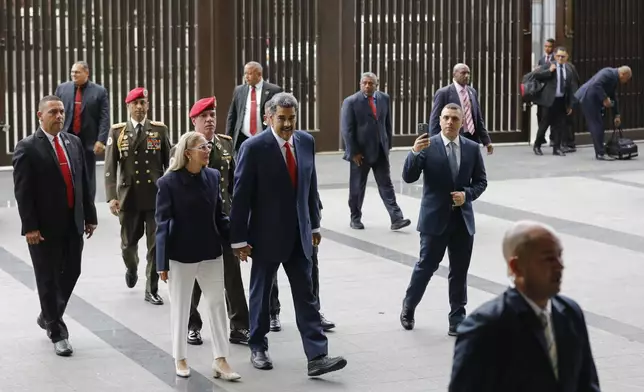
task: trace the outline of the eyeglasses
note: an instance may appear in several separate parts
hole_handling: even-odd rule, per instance
[[[198,146],[191,148],[188,149],[191,150],[197,150],[204,151],[209,151],[212,149],[212,145],[209,143],[205,143]]]

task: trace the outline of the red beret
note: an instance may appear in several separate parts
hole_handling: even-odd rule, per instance
[[[148,97],[148,90],[143,87],[137,87],[129,92],[127,96],[126,95],[125,103],[128,104],[137,99],[144,98]]]
[[[212,110],[216,108],[216,99],[213,95],[213,97],[203,98],[197,101],[192,107],[189,114],[189,117],[192,118],[199,116],[203,111],[208,110]]]

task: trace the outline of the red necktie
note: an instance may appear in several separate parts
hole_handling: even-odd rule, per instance
[[[77,135],[81,132],[81,121],[80,117],[82,104],[82,95],[81,88],[79,85],[76,89],[76,92],[74,102],[73,122],[73,126],[72,131]]]
[[[286,152],[286,160],[287,168],[293,184],[294,188],[297,188],[297,168],[295,158],[293,154],[289,143],[287,141],[284,145]]]
[[[373,96],[369,96],[368,99],[370,105],[374,116],[377,120],[377,113],[376,106],[374,102],[374,98]]]
[[[256,91],[255,86],[251,86],[250,119],[250,131],[251,135],[255,135],[257,131],[257,110]]]
[[[66,186],[68,205],[69,209],[74,207],[74,191],[71,172],[65,153],[59,141],[58,136],[54,136],[54,144],[60,167]]]

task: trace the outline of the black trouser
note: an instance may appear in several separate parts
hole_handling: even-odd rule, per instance
[[[88,175],[89,185],[89,189],[91,196],[92,200],[95,200],[96,190],[96,157],[93,148],[89,150],[85,149],[85,164]]]
[[[316,309],[320,311],[319,282],[318,250],[318,247],[313,247],[312,260],[312,269],[311,274],[313,293],[317,300],[316,305]],[[271,316],[278,315],[281,309],[281,305],[279,299],[279,293],[277,277],[277,272],[274,277],[271,292],[269,306],[269,311]]]
[[[159,278],[156,269],[156,231],[155,210],[143,211],[131,210],[125,211],[122,210],[119,214],[121,226],[121,243],[122,255],[126,268],[131,271],[137,271],[139,263],[138,250],[138,243],[145,233],[147,245],[146,288],[146,292],[156,294],[158,290],[158,282]]]
[[[453,209],[447,229],[441,235],[432,235],[420,233],[420,253],[419,260],[414,267],[404,301],[404,305],[413,310],[420,303],[430,279],[438,268],[447,249],[449,260],[448,288],[450,306],[449,321],[450,325],[458,325],[464,320],[466,312],[464,307],[467,303],[467,276],[471,258],[473,242],[473,236],[469,234],[460,209]]]
[[[403,219],[403,214],[396,201],[395,192],[391,179],[390,170],[390,164],[388,158],[381,149],[378,158],[373,164],[369,164],[363,160],[362,165],[358,166],[355,162],[350,161],[350,176],[349,205],[351,216],[351,221],[359,221],[362,216],[362,207],[365,195],[366,185],[368,177],[369,171],[373,170],[374,177],[377,185],[380,196],[389,214],[392,223]]]
[[[83,247],[83,237],[77,233],[73,219],[70,214],[70,230],[66,233],[61,233],[60,237],[47,236],[45,240],[36,245],[29,245],[29,250],[32,260],[41,308],[41,315],[46,325],[47,333],[53,343],[68,338],[68,330],[62,318],[71,295],[81,272],[81,258]]]
[[[230,248],[224,250],[223,258],[224,262],[224,283],[227,305],[228,315],[230,322],[230,327],[231,331],[244,329],[249,330],[249,312],[243,285],[239,260],[232,252]],[[198,282],[195,281],[192,297],[190,314],[188,326],[190,330],[202,330],[203,323],[198,308],[202,292]]]
[[[555,99],[550,107],[543,107],[541,120],[535,142],[535,146],[539,147],[546,142],[545,137],[546,130],[550,127],[552,137],[553,147],[555,151],[560,150],[562,142],[562,137],[566,135],[567,119],[567,110],[564,97],[555,98]]]

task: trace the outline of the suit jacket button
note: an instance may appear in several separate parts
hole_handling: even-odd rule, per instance
[[[138,151],[135,151],[134,154],[137,155],[138,153]]]
[[[149,164],[149,161],[147,160],[144,162],[147,164]]]
[[[150,173],[150,172],[149,168],[147,171],[146,169],[146,173]]]
[[[136,169],[135,174],[139,174],[139,171],[137,170]]]
[[[141,182],[138,180],[137,179],[136,184],[139,184]]]
[[[149,179],[148,182],[149,183],[153,182]]]
[[[134,164],[137,165],[138,165],[138,161],[135,161]]]

